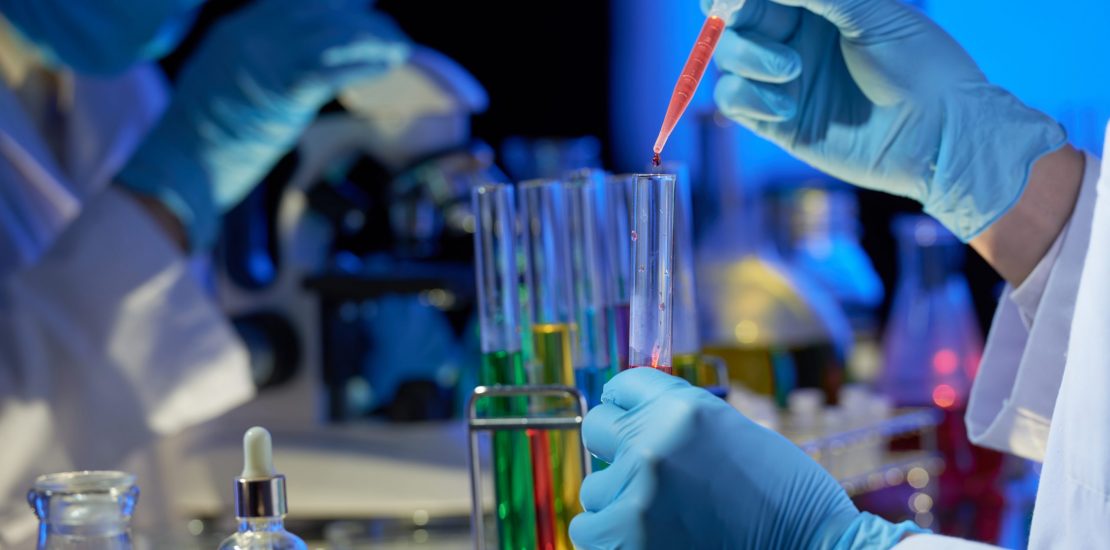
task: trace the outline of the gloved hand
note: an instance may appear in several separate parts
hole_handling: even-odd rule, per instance
[[[193,249],[210,246],[218,232],[218,216],[239,202],[294,144],[321,107],[333,98],[339,89],[353,80],[374,77],[405,61],[411,48],[399,30],[386,18],[369,12],[367,0],[261,0],[217,25],[181,73],[173,99],[165,115],[119,175],[120,182],[132,191],[156,197],[178,216],[186,228]]]
[[[896,526],[872,515],[859,512],[837,482],[790,441],[751,422],[722,400],[677,378],[646,367],[621,372],[606,385],[601,405],[590,411],[583,424],[583,438],[591,452],[612,466],[589,475],[579,492],[585,511],[572,521],[569,534],[577,547],[584,549],[694,548],[819,549],[890,548],[908,534],[923,531],[908,522]]]
[[[1065,132],[1054,120],[1026,106],[1003,89],[990,84],[974,62],[952,38],[922,14],[898,0],[749,0],[720,41],[715,60],[724,73],[714,93],[721,112],[820,170],[857,185],[915,199],[961,239],[970,240],[1010,209],[1019,200],[1036,159],[1065,145]],[[709,0],[702,0],[703,9],[708,10]]]
[[[122,72],[136,63],[161,57],[174,48],[185,34],[193,20],[193,13],[204,0],[98,0],[94,2],[75,2],[67,0],[0,0],[0,15],[13,23],[20,33],[42,51],[47,61],[64,65],[83,74],[109,75]]]

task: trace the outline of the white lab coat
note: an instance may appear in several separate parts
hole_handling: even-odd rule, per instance
[[[1084,181],[1072,219],[1044,259],[1020,288],[1008,291],[995,316],[978,377],[974,384],[966,420],[970,437],[975,443],[1044,462],[1034,513],[1029,547],[1039,549],[1106,548],[1110,543],[1110,284],[1110,127],[1103,162],[1088,154]],[[934,548],[971,549],[985,546],[937,536],[910,537],[895,548],[902,550]]]
[[[65,470],[117,468],[157,437],[212,418],[253,396],[245,351],[227,322],[198,283],[189,262],[134,200],[108,184],[165,106],[164,84],[154,68],[142,67],[116,79],[73,79],[74,106],[67,116],[62,158],[55,157],[9,90],[0,85],[0,511],[0,548],[12,548],[33,534],[38,523],[24,500],[36,475]]]

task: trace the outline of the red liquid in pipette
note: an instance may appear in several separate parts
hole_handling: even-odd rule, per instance
[[[711,15],[706,21],[688,58],[673,92],[662,127],[653,148],[654,154],[653,163],[657,160],[673,130],[689,105],[701,81],[725,27],[724,19]]]

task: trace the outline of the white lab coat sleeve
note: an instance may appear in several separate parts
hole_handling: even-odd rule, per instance
[[[938,535],[928,534],[930,535],[917,535],[909,537],[898,544],[894,546],[892,550],[998,550],[999,547],[971,541]]]
[[[186,258],[178,252],[140,205],[120,191],[110,187],[91,199],[36,265],[17,271],[0,283],[0,413],[0,435],[6,443],[0,458],[0,547],[21,533],[6,520],[34,520],[23,498],[35,476],[60,469],[112,469],[133,452],[164,435],[213,418],[253,397],[246,352],[230,325],[196,281]]]
[[[966,420],[969,437],[974,443],[1038,461],[1044,462],[1050,424],[1063,375],[1080,277],[1087,253],[1100,169],[1100,160],[1088,154],[1084,179],[1072,218],[1051,249],[1022,287],[1013,291],[1008,288],[994,318],[980,368],[972,389]]]
[[[1069,549],[1106,548],[1110,539],[1110,401],[1110,291],[1107,284],[1110,277],[1110,155],[1104,155],[1103,176],[1097,187],[1097,197],[1091,224],[1089,248],[1082,265],[1067,350],[1067,363],[1054,412],[1047,454],[1038,491],[1030,537],[1030,548],[1045,549],[1065,548]],[[1047,296],[1042,309],[1048,308]]]
[[[32,265],[44,254],[69,223],[77,218],[84,200],[104,189],[132,154],[149,129],[159,118],[167,102],[164,79],[154,65],[142,65],[118,76],[94,78],[63,73],[62,79],[73,99],[65,120],[66,130],[58,159],[13,93],[0,81],[0,280],[19,268]]]

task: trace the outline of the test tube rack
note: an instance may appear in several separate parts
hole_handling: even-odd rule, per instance
[[[586,398],[579,390],[573,387],[558,385],[530,385],[526,386],[479,386],[474,389],[467,408],[468,442],[468,457],[471,494],[471,527],[474,549],[486,550],[486,531],[483,501],[483,483],[479,439],[480,433],[513,430],[574,430],[579,432],[587,410]],[[568,399],[572,404],[571,410],[563,416],[529,416],[493,418],[483,418],[478,414],[479,404],[482,400],[509,397],[560,397]],[[591,459],[583,444],[581,451],[582,470],[585,476],[591,474]]]
[[[782,430],[784,435],[793,440],[806,452],[830,472],[841,484],[849,495],[855,496],[910,482],[915,485],[921,479],[919,469],[927,474],[925,483],[939,475],[945,466],[938,448],[936,429],[942,421],[942,415],[934,409],[906,409],[897,411],[889,417],[849,429],[806,437],[799,434],[788,425]],[[891,451],[891,442],[915,437],[918,443],[913,450]]]

